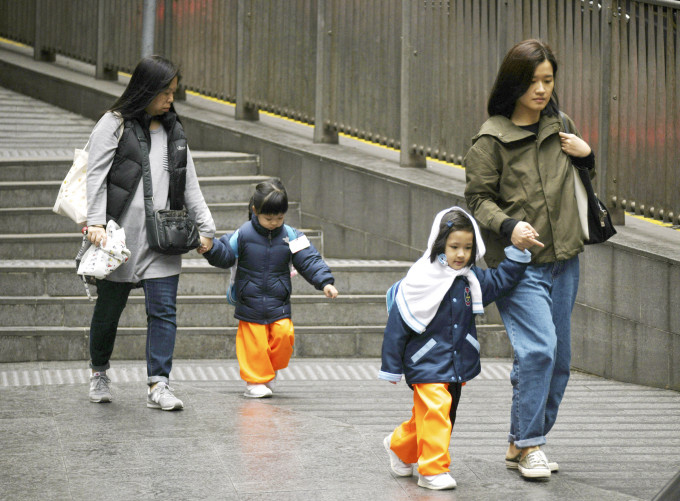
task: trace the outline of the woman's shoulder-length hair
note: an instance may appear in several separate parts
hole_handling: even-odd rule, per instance
[[[546,60],[550,62],[553,69],[553,77],[556,77],[558,66],[554,53],[548,45],[536,39],[531,39],[520,42],[510,49],[501,64],[489,97],[487,108],[489,116],[500,115],[510,118],[514,110],[516,102],[530,87],[536,68]],[[541,114],[558,115],[559,111],[559,101],[554,87],[549,103]]]

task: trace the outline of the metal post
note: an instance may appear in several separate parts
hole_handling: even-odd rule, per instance
[[[610,115],[610,102],[613,98],[611,90],[612,60],[611,56],[612,40],[612,27],[614,11],[612,7],[612,0],[601,0],[602,6],[600,24],[601,31],[600,46],[601,75],[600,90],[600,104],[598,124],[598,158],[597,167],[599,175],[596,190],[611,212],[612,222],[617,225],[625,225],[625,218],[624,209],[618,205],[614,205],[612,197],[616,194],[614,175],[608,170],[609,150]]]
[[[247,72],[250,61],[250,25],[252,14],[248,7],[250,6],[248,0],[239,0],[237,14],[237,53],[236,76],[236,105],[235,116],[237,120],[259,120],[259,113],[257,108],[245,102],[245,92],[248,81]]]
[[[163,56],[169,60],[173,60],[173,0],[161,0],[165,2],[163,11],[164,15],[163,22]],[[186,88],[180,79],[178,87],[174,95],[174,101],[186,101]]]
[[[105,39],[108,22],[105,15],[105,6],[108,0],[98,0],[97,11],[97,42],[96,57],[95,78],[103,80],[117,80],[118,75],[116,70],[113,70],[105,67]]]
[[[35,0],[35,26],[34,49],[34,60],[38,61],[53,62],[56,60],[56,52],[43,48],[44,33],[46,32],[46,27],[42,22],[45,15],[45,9],[44,0]]]
[[[326,24],[327,0],[317,0],[317,30],[316,65],[315,110],[314,143],[338,144],[338,134],[336,130],[325,124],[331,118],[331,104],[330,99],[332,82],[330,78],[330,54],[332,31]]]
[[[141,57],[143,58],[154,54],[154,42],[155,24],[156,0],[144,0],[143,5],[143,19],[142,30],[141,53]]]
[[[417,57],[417,53],[413,47],[411,36],[411,0],[402,0],[402,27],[401,65],[400,112],[400,167],[426,167],[426,157],[416,153],[415,148],[414,133],[417,129],[416,124],[419,122],[411,119],[411,97],[410,93],[411,65],[412,58]]]

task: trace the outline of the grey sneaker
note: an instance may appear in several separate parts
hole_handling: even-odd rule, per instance
[[[109,386],[110,380],[105,373],[96,373],[90,377],[89,398],[90,402],[99,403],[107,403],[112,401],[112,395]]]
[[[165,411],[179,410],[183,409],[183,402],[177,398],[173,393],[174,390],[168,386],[165,382],[158,382],[153,390],[149,387],[147,399],[147,407],[157,409],[161,409]]]
[[[520,459],[518,466],[521,475],[526,478],[550,478],[551,473],[547,458],[542,450],[537,450],[527,454],[524,458]]]

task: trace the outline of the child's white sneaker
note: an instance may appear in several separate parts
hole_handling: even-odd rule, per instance
[[[433,490],[443,490],[454,489],[457,485],[455,480],[449,473],[446,472],[435,475],[419,475],[418,486]]]
[[[244,391],[244,396],[250,398],[264,398],[271,397],[272,393],[271,389],[264,384],[247,384],[245,393]]]
[[[277,374],[275,371],[275,375],[273,379],[263,384],[266,386],[266,387],[273,391],[275,387],[276,383],[276,378]]]
[[[388,454],[390,461],[390,465],[392,472],[398,476],[403,477],[407,477],[413,475],[413,465],[403,462],[391,448],[390,445],[391,443],[392,433],[384,438],[383,443],[384,447]]]

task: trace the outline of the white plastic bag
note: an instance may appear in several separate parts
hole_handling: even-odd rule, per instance
[[[102,246],[91,245],[83,255],[77,270],[77,274],[83,276],[90,276],[99,279],[103,279],[129,259],[131,252],[126,248],[125,241],[125,230],[112,220],[108,222],[106,229],[106,244]]]

